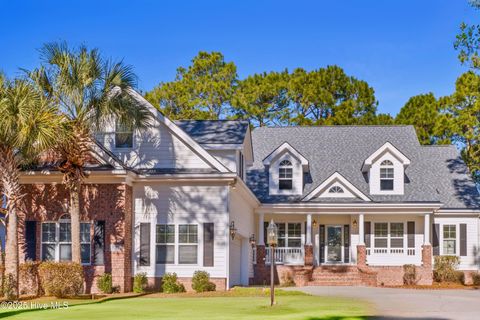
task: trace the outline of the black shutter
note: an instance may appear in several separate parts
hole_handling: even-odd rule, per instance
[[[413,221],[408,221],[407,224],[407,247],[410,248],[415,248],[415,222]]]
[[[460,256],[467,256],[467,225],[465,224],[460,224]]]
[[[364,222],[364,236],[365,246],[368,248],[372,247],[371,246],[371,222]]]
[[[439,224],[433,224],[432,233],[432,242],[433,254],[434,256],[438,256],[440,254],[439,243]]]
[[[345,263],[349,263],[350,244],[350,234],[349,225],[344,225],[344,261]]]
[[[100,220],[94,222],[93,251],[94,249],[93,256],[93,261],[94,265],[104,265],[105,261],[104,262],[105,250],[105,221]]]
[[[204,256],[203,261],[203,265],[206,267],[213,267],[214,265],[214,223],[203,223],[204,234],[203,237],[203,254]]]
[[[325,225],[320,225],[319,228],[319,247],[320,263],[324,263],[325,261]]]
[[[25,237],[26,245],[25,260],[29,260],[34,261],[36,260],[36,221],[26,221],[25,224]]]
[[[150,223],[140,223],[140,249],[139,262],[140,266],[149,266],[150,264]]]

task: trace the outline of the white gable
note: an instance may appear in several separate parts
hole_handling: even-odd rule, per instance
[[[229,170],[174,123],[162,114],[138,93],[133,90],[129,90],[129,94],[140,103],[147,107],[154,116],[153,122],[149,128],[142,130],[136,130],[134,133],[132,148],[115,148],[115,129],[114,124],[103,134],[98,135],[99,142],[103,145],[128,166],[138,169],[155,169],[159,168],[174,169],[214,169],[220,172],[229,172]]]
[[[373,163],[377,161],[387,153],[391,154],[394,157],[405,167],[409,165],[410,165],[410,160],[402,153],[389,142],[387,142],[378,149],[370,156],[365,160],[362,167],[362,171],[366,172],[367,171],[369,170]]]
[[[289,153],[299,161],[302,166],[304,172],[308,172],[309,168],[309,164],[308,160],[304,157],[294,148],[289,144],[286,142],[280,146],[276,149],[268,156],[263,160],[263,165],[267,166],[271,165],[272,162],[286,153]]]
[[[370,201],[370,199],[338,172],[336,172],[333,174],[323,182],[316,188],[303,198],[303,201],[309,201],[315,198],[357,198],[366,201]]]

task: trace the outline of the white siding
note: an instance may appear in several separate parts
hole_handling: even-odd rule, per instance
[[[233,241],[230,241],[230,248],[229,246],[230,251],[229,258],[230,256],[229,267],[229,286],[231,287],[242,284],[242,270],[241,272],[242,266],[242,240],[240,237],[236,237]]]
[[[135,183],[133,187],[134,208],[135,218],[133,257],[134,273],[146,272],[149,277],[161,276],[166,272],[176,272],[179,277],[191,277],[196,270],[204,270],[210,273],[211,277],[227,277],[228,241],[229,241],[228,226],[227,196],[228,187],[214,184],[204,185],[158,184]],[[156,223],[169,224],[198,224],[198,265],[155,265],[155,227]],[[150,266],[139,266],[137,258],[139,254],[139,226],[140,222],[151,222],[151,229]],[[214,222],[214,267],[203,267],[203,222]]]
[[[460,264],[459,269],[464,270],[475,270],[479,269],[479,263],[478,259],[479,249],[479,219],[476,217],[454,217],[436,216],[434,219],[434,223],[439,224],[439,236],[440,254],[443,254],[443,225],[448,224],[456,225],[456,254],[460,255],[460,224],[467,224],[467,256],[460,257]]]
[[[211,154],[219,161],[231,171],[233,172],[237,172],[237,163],[236,150],[209,150],[207,151]]]
[[[231,188],[229,200],[230,221],[234,221],[237,229],[237,236],[242,238],[241,271],[242,276],[241,283],[243,285],[248,285],[248,278],[253,277],[252,249],[249,243],[249,239],[252,234],[259,234],[255,231],[254,214],[254,210],[252,205],[247,200],[243,198],[239,190]],[[233,253],[230,250],[230,255]]]
[[[129,166],[137,168],[210,168],[210,166],[189,147],[164,125],[155,120],[155,125],[145,130],[141,131],[137,130],[134,134],[133,148],[127,149],[119,149],[115,148],[115,139],[114,128],[108,128],[111,130],[106,133],[97,135],[97,139],[101,143]]]

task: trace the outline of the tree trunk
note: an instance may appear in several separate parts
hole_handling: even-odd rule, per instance
[[[18,245],[18,219],[16,207],[17,206],[13,205],[8,214],[7,225],[6,245],[5,262],[5,277],[8,282],[11,278],[14,283],[10,285],[13,292],[14,298],[18,297],[18,282],[19,278],[18,273],[19,262]]]
[[[81,256],[80,233],[80,204],[81,182],[75,182],[75,186],[70,190],[70,205],[71,227],[72,254],[72,261],[77,263],[81,263]]]

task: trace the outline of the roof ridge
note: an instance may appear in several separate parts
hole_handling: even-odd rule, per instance
[[[290,126],[267,126],[257,127],[254,129],[272,129],[293,128],[326,128],[347,127],[352,127],[350,128],[357,127],[369,128],[376,127],[413,127],[413,125],[317,125],[309,126],[305,125],[297,126],[292,125]]]

